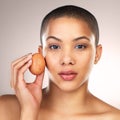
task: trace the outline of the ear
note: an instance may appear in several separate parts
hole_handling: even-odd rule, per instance
[[[96,51],[96,52],[94,64],[97,64],[101,57],[102,51],[102,45],[100,43],[98,46],[97,44]]]
[[[42,53],[42,46],[40,44],[38,47],[38,53]]]

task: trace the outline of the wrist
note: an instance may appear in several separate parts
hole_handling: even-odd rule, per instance
[[[26,109],[22,109],[21,111],[20,120],[37,120],[38,115],[38,111],[36,110]]]

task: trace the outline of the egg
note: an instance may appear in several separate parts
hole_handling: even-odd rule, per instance
[[[32,74],[37,75],[42,74],[40,73],[44,72],[45,66],[45,62],[44,58],[41,53],[34,53],[32,56],[32,63],[30,67],[29,66],[29,70]]]

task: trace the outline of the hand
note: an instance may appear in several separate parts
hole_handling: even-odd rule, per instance
[[[37,113],[37,112],[39,109],[41,103],[42,97],[42,88],[43,74],[45,73],[43,73],[40,75],[36,76],[36,78],[34,82],[32,83],[26,83],[24,79],[24,74],[30,66],[32,62],[31,60],[32,56],[32,54],[27,54],[29,55],[26,55],[18,59],[13,62],[12,63],[11,67],[12,71],[11,76],[11,85],[14,89],[16,93],[16,95],[19,101],[21,106],[21,110],[24,111],[30,112]]]

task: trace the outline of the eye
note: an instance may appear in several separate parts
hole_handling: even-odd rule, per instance
[[[75,48],[80,49],[85,49],[86,47],[86,45],[78,45],[76,46],[75,47]]]
[[[59,49],[61,47],[57,45],[50,45],[49,48],[52,49]]]

